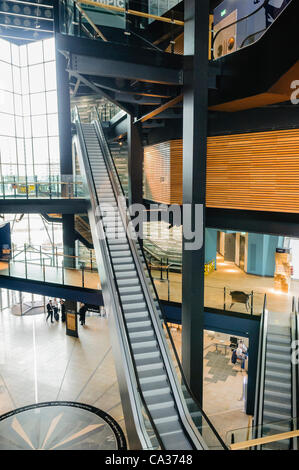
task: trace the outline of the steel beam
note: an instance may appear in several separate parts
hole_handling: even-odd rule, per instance
[[[203,372],[203,340],[204,318],[204,275],[205,253],[204,238],[206,191],[206,164],[207,142],[208,68],[209,12],[209,0],[185,0],[184,73],[184,105],[183,128],[183,204],[191,206],[191,226],[195,228],[196,207],[202,207],[203,219],[202,226],[195,237],[203,239],[202,247],[188,250],[184,231],[183,238],[182,314],[182,361],[185,374],[191,389],[201,404],[202,402]],[[184,228],[187,221],[184,216]]]
[[[122,78],[128,80],[134,80],[161,84],[174,85],[182,85],[182,75],[180,70],[166,68],[162,66],[158,66],[128,62],[121,60],[116,60],[104,58],[91,57],[72,53],[70,57],[70,72],[74,72],[79,74],[104,77]]]
[[[69,76],[66,70],[66,58],[56,50],[57,97],[58,107],[59,142],[60,154],[60,171],[62,175],[72,175],[73,171],[72,160],[72,146],[71,123],[70,101],[69,82]]]
[[[70,268],[76,268],[76,259],[74,258],[75,254],[75,244],[76,238],[74,214],[67,214],[69,215],[64,214],[62,217],[63,244],[63,248],[64,258],[64,266]]]
[[[70,214],[83,213],[87,212],[89,204],[88,200],[82,199],[34,199],[36,198],[28,199],[0,199],[0,213],[14,214],[25,213],[55,213]]]
[[[127,113],[132,112],[131,108],[129,106],[125,106],[121,103],[116,100],[115,100],[113,96],[107,92],[104,91],[100,88],[96,86],[82,75],[77,72],[75,72],[71,70],[69,70],[70,75],[74,76],[75,77],[80,80],[80,82],[87,86],[88,87],[97,95],[105,98],[112,102],[122,109]]]
[[[129,115],[128,114],[127,121],[128,160],[128,168],[129,190],[129,200],[130,204],[143,204],[143,149],[141,132],[142,132],[140,124],[134,123],[133,116]]]

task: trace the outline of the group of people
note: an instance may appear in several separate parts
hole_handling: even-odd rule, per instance
[[[46,307],[47,309],[47,315],[46,320],[47,322],[49,318],[51,319],[51,323],[54,323],[53,318],[58,322],[60,317],[59,316],[59,310],[61,314],[61,321],[64,322],[66,321],[66,309],[65,304],[63,299],[60,299],[59,303],[56,298],[52,299],[54,300],[50,299],[49,300]],[[88,309],[87,305],[83,303],[80,304],[79,315],[79,319],[81,326],[85,325],[85,321],[86,313]]]
[[[59,303],[56,298],[52,299],[54,300],[50,299],[49,300],[46,307],[47,309],[47,313],[46,322],[49,318],[51,319],[51,323],[54,323],[53,318],[53,316],[56,321],[59,321],[59,310],[61,314],[61,321],[64,322],[66,321],[66,309],[65,304],[63,299],[60,299]]]
[[[241,361],[241,368],[244,369],[245,369],[245,364],[248,357],[248,350],[244,342],[245,341],[240,340],[237,348],[233,350],[232,354],[232,358],[231,360],[233,364],[237,364],[236,363],[238,359]]]

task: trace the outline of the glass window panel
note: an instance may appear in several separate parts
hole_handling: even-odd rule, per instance
[[[38,42],[33,42],[29,44],[28,45],[28,61],[29,65],[38,64],[42,63],[43,61],[43,53],[42,42],[40,41],[36,41]]]
[[[21,87],[21,83],[20,68],[15,66],[14,65],[12,69],[13,71],[13,84],[14,92],[18,94],[21,94],[22,92]]]
[[[55,40],[54,38],[50,38],[43,41],[44,57],[44,61],[51,61],[56,59],[55,52]]]
[[[22,45],[24,46],[20,46],[20,66],[23,67],[27,66],[28,65],[27,52],[27,45]]]
[[[25,139],[25,152],[26,164],[32,164],[33,162],[33,158],[32,143],[32,139]]]
[[[28,165],[27,163],[26,168],[28,178],[29,177],[33,177],[36,173],[34,169],[33,165]]]
[[[54,62],[47,62],[49,63],[45,63],[45,70],[46,86],[46,90],[56,90],[57,87],[56,82],[56,63]]]
[[[45,115],[43,116],[32,116],[32,131],[33,137],[43,137],[47,136],[47,120]]]
[[[31,108],[31,115],[39,115],[46,114],[46,100],[45,93],[39,93],[31,95],[30,94]]]
[[[23,125],[23,118],[18,116],[15,117],[16,131],[16,136],[18,137],[22,137],[24,136]]]
[[[5,136],[14,136],[15,134],[15,124],[14,117],[15,116],[11,115],[0,113],[0,124],[1,134]]]
[[[53,165],[51,162],[51,175],[54,176],[59,176],[60,174],[60,168],[59,161],[58,163]]]
[[[31,122],[31,118],[29,117],[24,117],[23,121],[24,125],[24,135],[27,139],[28,138],[32,137]]]
[[[58,136],[59,133],[58,128],[58,115],[56,114],[52,114],[54,115],[49,115],[47,116],[48,120],[48,135],[51,136]]]
[[[12,165],[6,164],[2,164],[1,167],[1,172],[3,176],[7,176],[8,175],[12,176],[16,174],[16,167]]]
[[[50,92],[46,92],[47,110],[48,113],[51,114],[56,113],[58,112],[57,105],[57,95],[56,91],[52,91]]]
[[[48,163],[49,158],[48,155],[48,139],[46,138],[33,138],[33,148],[34,162],[37,164]]]
[[[15,113],[17,116],[21,116],[23,115],[22,100],[22,96],[17,94],[14,94],[14,99]]]
[[[29,78],[30,92],[33,93],[45,91],[44,69],[43,64],[39,64],[41,65],[34,65],[29,67]]]
[[[29,116],[30,114],[30,104],[29,95],[24,95],[22,98],[22,104],[23,112],[23,116]]]
[[[6,163],[16,163],[16,150],[15,139],[11,137],[5,137],[1,136],[0,139],[1,162]]]
[[[14,113],[14,106],[13,93],[6,91],[1,91],[0,96],[0,112],[11,114],[13,115]],[[2,128],[0,128],[0,132],[2,132]]]
[[[59,138],[57,137],[50,137],[49,140],[50,163],[59,163],[60,159],[59,144]]]
[[[19,176],[25,177],[26,175],[26,166],[24,165],[18,165],[18,172]]]
[[[24,94],[28,94],[29,92],[29,87],[28,72],[28,68],[26,67],[22,68],[21,69],[21,75],[22,89],[22,93]]]
[[[20,65],[20,47],[14,44],[11,44],[12,60],[12,64],[18,66]]]
[[[17,139],[17,160],[19,164],[25,164],[25,158],[24,143],[23,139]]]
[[[39,181],[44,180],[44,181],[48,181],[49,177],[49,166],[48,164],[45,164],[41,165],[35,165],[35,174],[37,174],[39,178]]]
[[[10,42],[0,38],[0,60],[11,63],[11,53]]]
[[[12,72],[12,69],[10,64],[6,63],[7,62],[0,61],[0,88],[3,89],[10,91],[13,91]]]

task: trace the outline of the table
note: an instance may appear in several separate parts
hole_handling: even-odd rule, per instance
[[[227,348],[230,348],[230,343],[224,340],[218,340],[213,343],[214,347],[215,346],[217,353],[218,351],[218,347],[221,348],[221,347],[225,349],[225,355],[227,355]]]

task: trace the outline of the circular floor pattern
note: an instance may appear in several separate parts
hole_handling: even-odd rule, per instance
[[[17,409],[0,416],[0,450],[122,450],[126,449],[126,442],[123,432],[120,427],[112,417],[103,411],[88,405],[72,402],[58,402],[54,401],[36,404]]]

